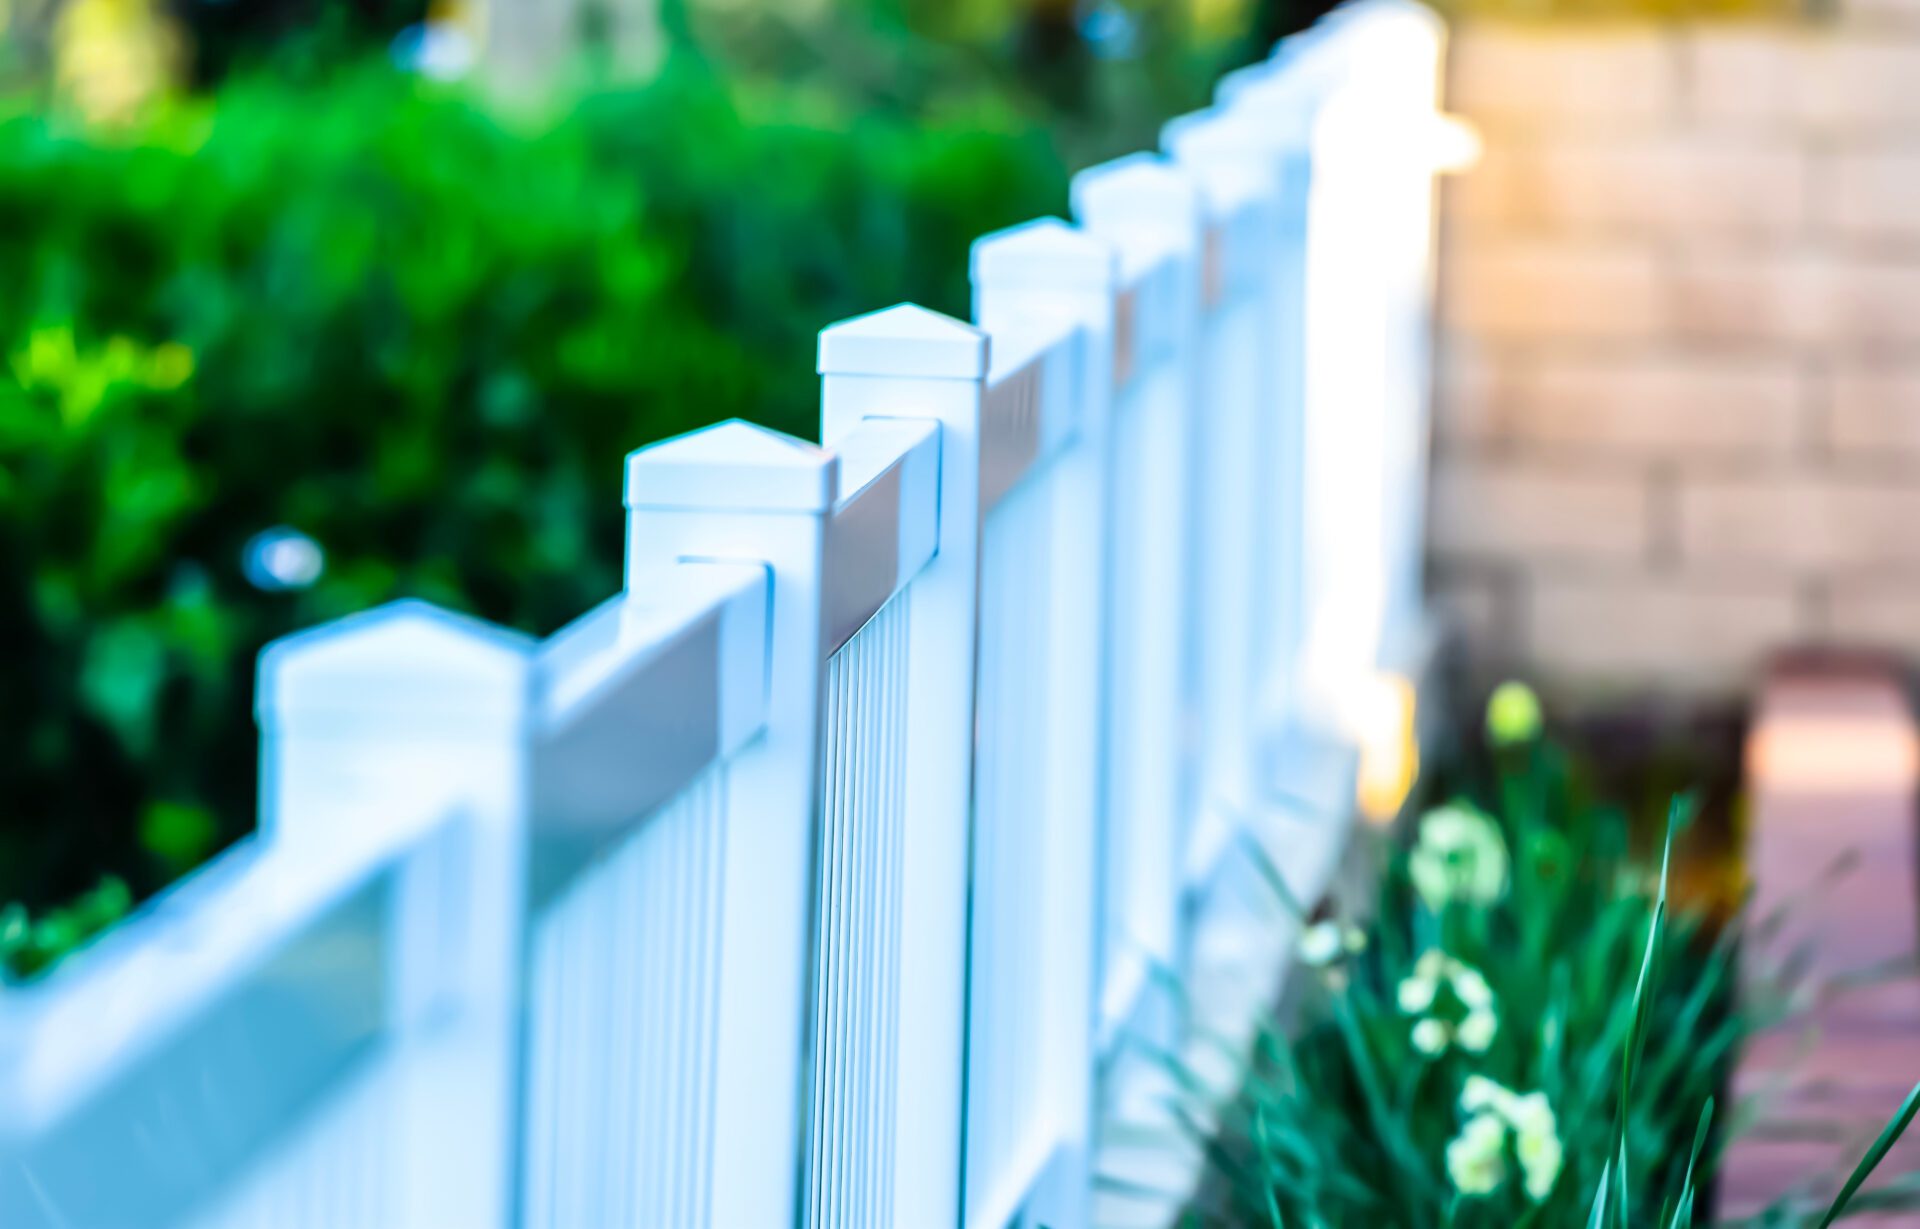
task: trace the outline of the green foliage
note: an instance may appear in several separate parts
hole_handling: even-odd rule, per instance
[[[1502,738],[1478,793],[1487,810],[1463,799],[1427,813],[1412,849],[1390,853],[1370,928],[1335,945],[1331,921],[1308,928],[1297,1017],[1265,1024],[1215,1132],[1205,1128],[1208,1091],[1193,1071],[1168,1058],[1199,1102],[1184,1109],[1215,1173],[1192,1216],[1194,1225],[1445,1227],[1688,1225],[1726,1135],[1711,1113],[1745,1038],[1788,1017],[1789,987],[1753,971],[1735,1003],[1735,956],[1745,919],[1719,925],[1668,898],[1676,843],[1690,836],[1691,804],[1676,801],[1667,819],[1667,844],[1652,858],[1632,852],[1623,814],[1583,800],[1562,750],[1536,738]],[[1806,1210],[1781,1205],[1767,1224],[1797,1224]]]
[[[108,876],[92,889],[63,906],[48,911],[37,919],[31,918],[25,906],[15,903],[0,908],[0,986],[11,980],[23,979],[38,973],[126,916],[133,900],[125,882]]]
[[[547,631],[616,590],[621,550],[620,457],[640,443],[734,415],[810,436],[816,417],[813,336],[824,322],[907,298],[964,313],[967,244],[976,234],[1063,207],[1065,170],[1045,134],[994,99],[946,94],[919,112],[865,113],[814,87],[731,83],[697,63],[676,61],[653,85],[591,94],[553,119],[505,121],[463,93],[372,66],[244,78],[109,140],[26,110],[0,114],[0,357],[15,377],[0,387],[0,704],[12,716],[0,770],[0,896],[41,910],[112,874],[142,896],[251,826],[256,785],[250,704],[253,654],[273,636],[400,595],[417,595],[529,630]],[[285,525],[323,548],[326,570],[311,587],[263,593],[242,575],[242,549],[255,534]]]

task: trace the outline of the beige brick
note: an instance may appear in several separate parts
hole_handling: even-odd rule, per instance
[[[1851,258],[1835,264],[1828,273],[1827,302],[1831,315],[1827,325],[1834,342],[1848,349],[1869,349],[1885,345],[1906,345],[1920,340],[1920,262],[1911,257],[1889,258]]]
[[[1622,560],[1641,558],[1648,550],[1649,530],[1648,496],[1644,480],[1637,474],[1602,474],[1564,465],[1442,456],[1436,464],[1432,492],[1432,540],[1437,553],[1446,561],[1563,558]]]
[[[1510,399],[1515,366],[1508,357],[1467,337],[1448,337],[1438,349],[1435,360],[1434,432],[1443,445],[1455,441],[1473,444],[1499,439],[1499,426]]]
[[[1920,364],[1843,366],[1833,374],[1826,426],[1828,446],[1837,454],[1881,461],[1893,457],[1920,458]]]
[[[1451,37],[1448,106],[1487,127],[1562,128],[1573,126],[1604,129],[1641,128],[1665,122],[1674,114],[1678,96],[1678,61],[1675,43],[1659,31],[1647,30],[1555,32],[1540,28],[1481,23],[1462,26]]]
[[[1681,337],[1719,342],[1828,343],[1855,350],[1920,341],[1920,260],[1912,256],[1863,257],[1761,250],[1688,251],[1673,267],[1670,312]]]
[[[1872,241],[1920,241],[1920,151],[1910,150],[1845,151],[1834,156],[1815,181],[1818,186],[1817,220],[1822,228],[1848,237]]]
[[[1797,474],[1784,472],[1736,478],[1683,478],[1679,499],[1681,554],[1687,562],[1728,563],[1799,576],[1827,576],[1888,567],[1915,568],[1920,562],[1920,484],[1841,474]]]
[[[1622,576],[1535,579],[1531,592],[1529,646],[1544,673],[1556,680],[1613,690],[1700,691],[1733,690],[1749,686],[1769,651],[1797,636],[1797,603],[1790,583]]]
[[[1451,226],[1486,227],[1508,226],[1525,219],[1522,181],[1525,159],[1524,144],[1519,151],[1504,146],[1496,134],[1483,137],[1483,150],[1473,165],[1458,173],[1445,176],[1440,181],[1442,215]]]
[[[1794,99],[1799,120],[1814,130],[1859,136],[1871,133],[1895,134],[1912,131],[1920,117],[1920,44],[1857,35],[1834,40],[1810,40],[1806,45],[1805,58]]]
[[[1920,580],[1870,578],[1837,582],[1830,588],[1826,639],[1850,647],[1894,649],[1911,653],[1920,652]]]
[[[1595,141],[1562,140],[1546,143],[1529,156],[1509,155],[1506,191],[1510,216],[1558,229],[1622,230],[1675,235],[1783,235],[1800,230],[1804,221],[1806,190],[1802,154],[1793,146],[1740,138],[1695,136]]]
[[[1690,30],[1683,40],[1687,71],[1686,108],[1691,119],[1712,125],[1773,126],[1792,117],[1811,55],[1805,40],[1791,31],[1701,25]]]
[[[1920,92],[1912,88],[1920,73],[1920,42],[1855,30],[1837,38],[1789,27],[1770,30],[1698,28],[1685,39],[1688,65],[1686,104],[1691,119],[1708,125],[1737,125],[1854,136],[1909,131],[1920,118]]]
[[[1762,251],[1689,252],[1672,267],[1671,315],[1677,332],[1684,337],[1719,342],[1815,343],[1828,336],[1834,316],[1832,264],[1817,257]]]
[[[1629,244],[1508,240],[1489,237],[1458,237],[1448,244],[1442,270],[1442,313],[1450,327],[1486,337],[1575,339],[1584,338],[1651,338],[1661,333],[1668,324],[1660,276],[1652,252]]]
[[[1681,460],[1786,457],[1796,448],[1804,392],[1797,364],[1782,358],[1603,354],[1587,356],[1544,355],[1526,364],[1502,386],[1482,416],[1488,434],[1529,448],[1562,449],[1579,456],[1600,454]]]

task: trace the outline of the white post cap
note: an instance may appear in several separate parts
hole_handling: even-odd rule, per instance
[[[820,333],[818,347],[818,373],[824,376],[860,375],[979,380],[988,370],[989,339],[984,332],[956,319],[912,304],[901,304],[834,324]]]
[[[736,419],[716,424],[636,450],[627,456],[624,503],[629,508],[723,511],[770,511],[819,512],[832,509],[839,496],[839,460],[834,454],[808,442]]]

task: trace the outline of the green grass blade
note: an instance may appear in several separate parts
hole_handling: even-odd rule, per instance
[[[1705,1103],[1696,1130],[1693,1144],[1684,1173],[1678,1201],[1671,1219],[1664,1216],[1658,1224],[1673,1229],[1690,1229],[1695,1198],[1695,1174],[1709,1131],[1715,1108],[1715,1100],[1710,1096]]]
[[[1632,1001],[1630,1029],[1622,1053],[1616,1130],[1623,1170],[1635,1070],[1644,1046],[1645,1036],[1651,1015],[1651,996],[1649,992],[1664,927],[1665,904],[1663,899],[1654,910]]]
[[[1268,1180],[1262,1183],[1271,1229],[1285,1229],[1286,1223],[1272,1181]],[[1268,1133],[1265,1113],[1257,1110],[1255,1120],[1256,1139],[1263,1155],[1263,1159],[1270,1158],[1274,1151]]]
[[[1622,1056],[1617,1129],[1623,1170],[1625,1163],[1625,1139],[1627,1133],[1634,1075],[1643,1051],[1652,1012],[1652,997],[1650,993],[1666,924],[1673,840],[1676,829],[1684,825],[1691,811],[1691,800],[1683,795],[1675,798],[1671,806],[1662,855],[1658,891],[1632,1001],[1632,1023]]]
[[[1612,1184],[1612,1162],[1609,1161],[1602,1171],[1595,1200],[1590,1213],[1587,1229],[1602,1229],[1607,1222],[1609,1200]]]
[[[1716,1104],[1714,1098],[1709,1097],[1705,1103],[1697,1128],[1685,1175],[1687,1183],[1691,1184],[1700,1157],[1703,1151],[1715,1111]]]
[[[1825,1229],[1837,1219],[1858,1190],[1903,1134],[1920,1108],[1920,1084],[1916,1084],[1904,1100],[1900,1108],[1862,1158],[1821,1221],[1818,1229]]]

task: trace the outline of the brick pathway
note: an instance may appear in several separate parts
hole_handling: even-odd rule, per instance
[[[1794,924],[1757,957],[1776,960],[1803,943],[1811,944],[1815,979],[1913,956],[1916,932],[1914,804],[1917,760],[1913,725],[1898,687],[1886,677],[1858,672],[1825,676],[1780,675],[1766,689],[1748,753],[1754,805],[1747,844],[1760,916],[1781,901],[1812,891],[1819,894],[1796,910]],[[1726,1157],[1721,1193],[1723,1215],[1752,1212],[1798,1184],[1811,1182],[1824,1201],[1920,1074],[1920,980],[1909,977],[1828,1001],[1814,1012],[1813,1027],[1763,1036],[1750,1051],[1736,1081],[1737,1099],[1761,1093],[1759,1128]],[[1920,1137],[1910,1136],[1882,1172],[1920,1169]],[[1851,850],[1859,864],[1824,891],[1817,890],[1823,874]],[[1876,1217],[1872,1223],[1920,1226],[1920,1214]]]

